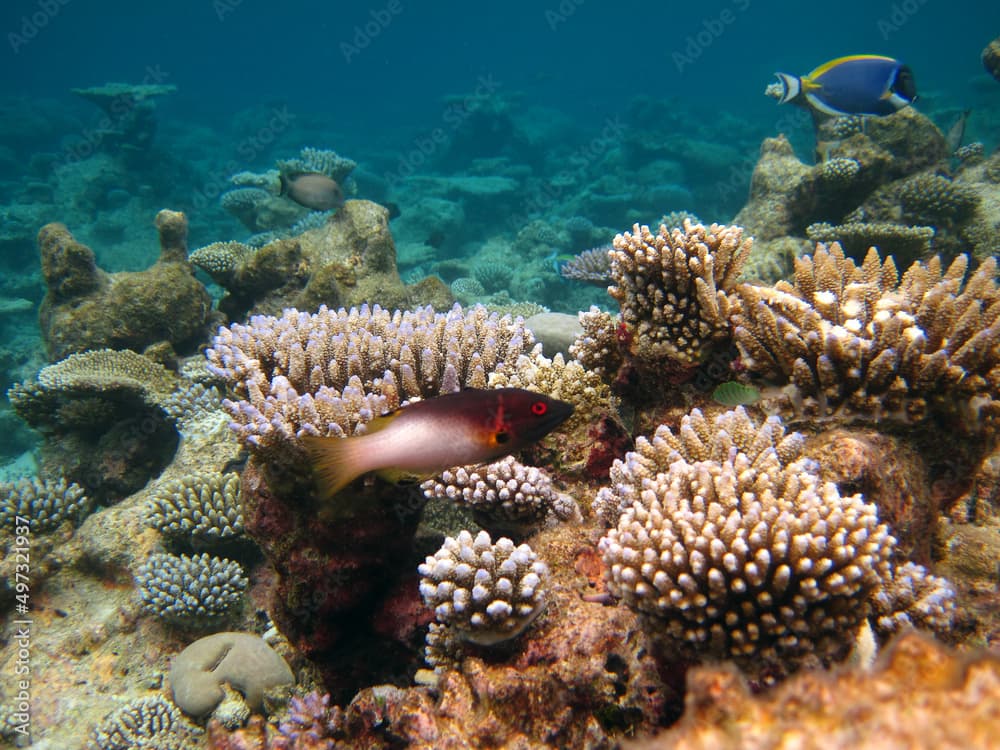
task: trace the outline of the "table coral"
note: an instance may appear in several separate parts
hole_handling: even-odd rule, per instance
[[[862,416],[920,421],[934,408],[963,417],[970,428],[999,411],[1000,297],[995,259],[987,259],[970,275],[967,256],[960,256],[945,270],[938,259],[911,265],[900,280],[892,259],[881,260],[873,248],[859,267],[835,244],[828,248],[819,244],[814,255],[796,261],[795,284],[780,282],[772,288],[743,284],[738,290],[744,304],[735,317],[735,339],[745,369],[779,383],[789,383],[791,404],[802,413],[817,416],[848,413]]]

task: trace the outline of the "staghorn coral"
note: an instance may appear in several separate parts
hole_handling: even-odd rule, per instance
[[[148,748],[158,750],[194,750],[203,745],[203,731],[186,720],[178,709],[162,696],[154,695],[131,701],[109,714],[100,725],[93,729],[87,750],[134,750],[138,748]]]
[[[190,262],[205,271],[214,281],[224,286],[232,281],[238,270],[255,251],[256,249],[240,242],[229,241],[211,243],[192,252],[189,258]]]
[[[631,339],[630,352],[641,364],[653,370],[663,367],[690,367],[698,364],[714,344],[728,337],[733,288],[752,247],[752,240],[743,238],[742,228],[714,225],[707,227],[686,223],[683,230],[675,229],[669,234],[664,226],[655,236],[646,226],[634,225],[632,233],[618,234],[613,241],[611,274],[614,284],[608,290],[621,306],[621,319]]]
[[[15,482],[0,482],[0,535],[6,535],[12,531],[18,518],[28,519],[31,533],[36,534],[54,530],[67,521],[76,526],[90,510],[91,503],[80,486],[65,479],[41,479],[32,477],[21,479]]]
[[[907,179],[898,185],[897,192],[904,214],[909,219],[923,223],[950,224],[961,222],[974,212],[979,203],[980,199],[974,188],[934,173],[921,173]]]
[[[515,637],[525,630],[544,609],[549,569],[525,543],[517,546],[508,538],[502,537],[494,544],[486,531],[480,531],[475,538],[464,529],[457,537],[447,537],[441,549],[417,568],[421,574],[420,592],[426,605],[434,609],[438,622],[452,628],[461,639],[480,645],[492,645]]]
[[[190,556],[155,553],[141,566],[136,576],[136,580],[144,612],[173,624],[191,627],[206,627],[223,622],[241,602],[248,582],[239,563],[205,554]]]
[[[834,225],[824,222],[809,225],[805,231],[808,238],[815,243],[829,243],[838,242],[846,254],[854,258],[863,258],[869,249],[874,247],[880,250],[883,254],[902,259],[917,260],[925,257],[929,254],[935,233],[934,228],[929,226],[913,226],[884,222],[864,222],[853,221],[838,225]]]
[[[424,482],[421,486],[427,498],[446,498],[470,509],[479,523],[493,533],[500,532],[522,534],[542,524],[548,519],[567,521],[579,516],[579,511],[573,498],[556,490],[550,477],[540,469],[523,465],[511,455],[501,460],[482,467],[459,468],[442,473],[439,477]]]
[[[212,473],[195,473],[165,482],[150,496],[146,520],[147,524],[170,538],[200,546],[211,545],[241,537],[244,533],[242,512],[239,500],[240,480],[238,473],[219,474]]]
[[[559,273],[563,278],[595,284],[603,287],[611,283],[611,253],[614,249],[611,244],[584,250],[559,266]]]
[[[294,448],[299,435],[351,435],[374,417],[397,408],[403,401],[455,391],[463,387],[486,387],[489,373],[511,367],[533,345],[533,337],[520,320],[494,315],[481,306],[464,310],[457,305],[447,313],[436,313],[430,308],[395,313],[369,306],[336,311],[323,307],[313,316],[290,308],[281,318],[254,316],[248,325],[236,324],[220,330],[207,354],[212,371],[229,381],[242,401],[225,401],[239,438],[257,454],[275,456]]]
[[[774,288],[743,285],[738,290],[744,304],[735,317],[734,339],[741,353],[741,362],[751,372],[788,385],[791,405],[807,415],[824,416],[843,414],[920,420],[931,406],[958,412],[970,420],[994,414],[998,408],[997,394],[1000,383],[1000,290],[995,259],[986,259],[975,272],[967,275],[968,256],[960,256],[945,270],[937,257],[925,264],[915,262],[900,279],[890,257],[883,262],[873,248],[859,267],[835,243],[828,249],[820,244],[812,258],[806,256],[796,262],[795,285],[780,281]]]
[[[604,517],[618,518],[600,542],[609,590],[638,612],[669,649],[696,657],[727,658],[754,672],[844,655],[854,632],[871,610],[871,598],[891,579],[890,556],[894,540],[878,521],[876,509],[857,495],[842,497],[833,483],[822,483],[811,460],[798,458],[802,437],[785,434],[779,419],[771,418],[758,428],[740,408],[709,422],[696,410],[683,420],[678,435],[661,425],[651,441],[638,441],[637,451],[614,465],[611,486],[602,490],[599,506]]]

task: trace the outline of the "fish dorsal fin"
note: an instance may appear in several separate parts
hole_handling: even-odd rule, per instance
[[[834,68],[844,63],[863,60],[878,60],[891,62],[895,62],[894,58],[878,55],[862,54],[845,56],[833,59],[819,66],[803,78],[817,79]]]

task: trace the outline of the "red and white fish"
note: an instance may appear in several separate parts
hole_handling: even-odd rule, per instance
[[[390,481],[412,478],[423,478],[452,467],[486,462],[518,451],[542,438],[571,416],[574,408],[571,404],[525,389],[502,388],[498,389],[469,389],[417,402],[370,421],[364,435],[349,437],[305,437],[303,441],[312,458],[318,488],[323,497],[331,497],[359,476],[373,471]]]

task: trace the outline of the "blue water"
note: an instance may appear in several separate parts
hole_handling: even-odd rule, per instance
[[[1000,4],[978,0],[853,1],[825,4],[728,0],[684,4],[593,0],[419,3],[408,0],[340,3],[195,0],[145,4],[104,0],[6,0],[0,10],[0,244],[1,298],[39,303],[44,293],[34,238],[43,223],[62,220],[109,271],[144,269],[158,254],[151,219],[164,206],[187,212],[193,248],[221,240],[246,239],[252,232],[218,205],[232,173],[243,170],[262,172],[307,146],[334,150],[357,161],[349,196],[399,205],[403,215],[392,222],[401,272],[408,281],[439,271],[437,262],[456,258],[470,274],[482,247],[504,248],[541,280],[509,289],[511,297],[570,311],[607,300],[600,290],[569,288],[558,276],[556,259],[608,241],[613,233],[674,210],[692,211],[705,221],[730,221],[744,201],[761,139],[786,131],[802,158],[811,159],[811,127],[801,111],[779,107],[762,93],[775,71],[802,73],[835,56],[864,52],[900,57],[913,68],[921,96],[917,106],[945,130],[963,108],[973,109],[966,140],[982,140],[989,152],[1000,140],[1000,87],[982,69],[979,52],[1000,30]],[[69,91],[110,81],[171,84],[178,90],[157,100],[155,136],[149,146],[123,155],[94,146],[93,136],[108,124],[98,108]],[[516,182],[514,195],[455,202],[464,214],[448,223],[427,208],[429,195],[414,178],[499,175]],[[43,363],[33,309],[0,316],[2,387]],[[670,142],[671,157],[647,165],[643,148]]]

